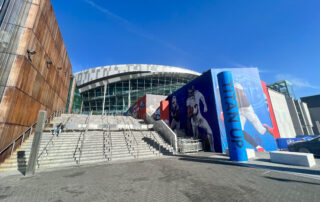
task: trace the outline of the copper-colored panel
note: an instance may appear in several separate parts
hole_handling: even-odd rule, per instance
[[[24,57],[22,56],[18,56],[17,58],[16,56],[12,66],[7,82],[7,86],[16,86],[17,84],[17,82],[19,75],[21,67],[24,61]]]
[[[23,30],[22,33],[20,40],[20,43],[19,41],[17,49],[16,54],[23,55],[25,55],[26,54],[27,46],[29,42],[30,39],[31,29],[24,28],[20,27],[19,29]]]
[[[0,123],[6,122],[7,117],[9,112],[10,112],[12,103],[13,96],[14,92],[14,88],[12,87],[6,87],[4,91],[4,96],[3,94],[2,102],[0,104]]]
[[[39,7],[40,6],[36,5],[31,4],[29,12],[25,25],[25,27],[30,28],[34,27],[33,26],[38,13]]]

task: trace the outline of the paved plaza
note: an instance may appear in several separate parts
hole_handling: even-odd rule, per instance
[[[289,174],[272,169],[265,169],[250,167],[230,162],[226,158],[217,156],[213,157],[206,153],[201,153],[195,156],[183,155],[153,160],[136,161],[83,167],[76,167],[60,170],[37,173],[34,177],[24,177],[20,175],[0,177],[0,201],[50,201],[54,202],[63,201],[174,201],[295,201],[320,201],[320,180]],[[301,172],[311,173],[309,169],[300,168]],[[312,174],[319,175],[320,171],[313,170]]]

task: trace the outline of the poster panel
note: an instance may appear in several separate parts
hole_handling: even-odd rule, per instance
[[[146,95],[144,95],[144,96],[140,98],[137,102],[130,107],[127,113],[128,115],[138,119],[144,119],[145,121],[146,117]]]
[[[166,99],[167,97],[168,96],[159,95],[147,94],[146,97],[146,112],[155,120],[160,120],[160,103],[161,101]]]
[[[208,151],[222,152],[220,135],[217,116],[216,105],[213,89],[213,83],[211,71],[209,70],[179,89],[168,97],[169,102],[170,118],[169,120],[171,129],[175,131],[180,136],[191,137],[202,140],[204,149]]]

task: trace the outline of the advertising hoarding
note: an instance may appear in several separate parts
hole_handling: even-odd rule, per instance
[[[213,92],[213,83],[211,71],[209,70],[184,86],[169,96],[168,95],[170,114],[170,121],[169,119],[170,126],[173,131],[180,131],[179,134],[184,134],[185,137],[192,137],[196,139],[200,139],[203,143],[203,148],[208,151],[222,152],[218,123],[215,100]]]

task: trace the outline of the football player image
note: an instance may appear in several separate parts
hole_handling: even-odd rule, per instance
[[[203,112],[205,113],[208,111],[205,99],[201,92],[198,92],[200,91],[194,89],[193,85],[188,91],[188,98],[186,102],[188,115],[188,119],[189,117],[191,122],[192,127],[193,137],[198,140],[199,133],[198,129],[201,128],[205,130],[210,146],[210,151],[214,152],[215,151],[214,146],[213,134],[211,129],[208,123],[201,114],[200,109],[200,101],[202,102],[204,107]]]
[[[235,82],[234,85],[239,111],[240,119],[244,136],[245,140],[249,143],[254,147],[260,152],[264,151],[264,147],[263,149],[260,144],[249,134],[244,130],[244,126],[245,126],[247,120],[251,123],[259,134],[264,135],[268,132],[272,135],[274,134],[273,129],[274,128],[272,128],[266,124],[262,124],[260,120],[254,111],[254,110],[247,97],[241,84]]]
[[[173,131],[176,129],[179,130],[180,128],[179,111],[179,104],[178,106],[176,96],[174,96],[172,97],[171,106],[171,114],[172,120],[170,126]]]

